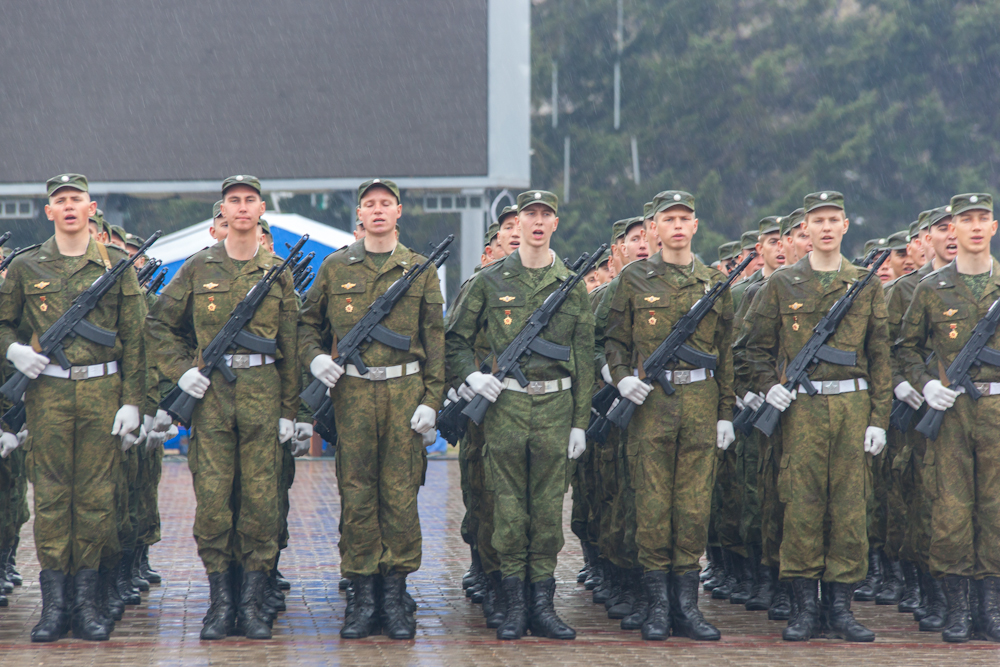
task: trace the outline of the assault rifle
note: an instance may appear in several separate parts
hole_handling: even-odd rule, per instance
[[[676,392],[668,377],[668,366],[682,361],[697,367],[715,371],[717,364],[717,357],[697,351],[686,344],[687,340],[693,335],[703,318],[709,313],[723,293],[737,279],[756,256],[756,251],[751,251],[725,279],[718,282],[710,289],[676,322],[667,336],[650,356],[643,362],[644,382],[651,385],[655,380],[669,396]],[[631,400],[620,400],[617,405],[607,413],[607,419],[624,431],[627,427],[637,407]]]
[[[147,293],[151,293],[156,294],[162,285],[169,270],[165,268],[160,271],[160,272],[149,284],[147,288]]]
[[[157,259],[152,259],[137,272],[137,277],[140,287],[144,286],[153,276],[162,264],[162,261]]]
[[[28,251],[38,248],[41,244],[35,244],[22,248],[17,248],[0,263],[0,273],[6,270],[15,257]]]
[[[12,232],[11,231],[7,231],[2,235],[0,235],[0,247],[1,247],[8,241],[12,234]]]
[[[277,350],[276,340],[260,337],[244,331],[273,284],[292,261],[292,257],[308,239],[308,235],[303,235],[296,244],[290,256],[279,265],[272,265],[234,309],[225,325],[206,347],[201,356],[202,363],[199,370],[203,376],[209,377],[217,368],[228,382],[234,382],[238,378],[226,362],[226,354],[237,346],[248,349],[255,353],[274,356]],[[198,399],[175,385],[159,406],[187,427],[190,427],[192,415]]]
[[[970,377],[970,372],[974,366],[985,364],[1000,368],[1000,351],[987,347],[987,343],[994,334],[1000,321],[1000,298],[992,304],[984,317],[977,323],[970,337],[946,371],[947,382],[950,387],[964,387],[966,393],[974,400],[978,400],[982,394]],[[934,409],[928,405],[927,411],[916,427],[917,431],[921,433],[931,440],[936,440],[943,420],[944,411]]]
[[[783,386],[790,392],[796,390],[800,385],[811,397],[819,392],[808,377],[808,371],[820,362],[824,362],[846,366],[855,366],[857,362],[856,352],[849,352],[830,347],[826,343],[830,339],[856,299],[891,253],[886,250],[880,250],[880,254],[871,265],[868,273],[860,279],[855,281],[841,297],[833,304],[828,312],[816,325],[810,338],[791,361],[785,369],[786,381]],[[753,425],[767,436],[772,435],[780,419],[781,411],[765,401],[753,416]]]
[[[521,369],[522,358],[526,361],[534,352],[550,359],[565,361],[569,360],[571,351],[569,347],[544,340],[540,336],[552,317],[559,309],[569,296],[572,290],[591,270],[606,249],[608,244],[602,244],[598,250],[587,258],[579,272],[574,273],[546,298],[542,305],[534,311],[522,329],[504,351],[496,357],[497,370],[492,375],[502,382],[508,375],[514,377],[521,387],[527,387],[529,382]],[[481,424],[490,405],[489,401],[482,395],[476,395],[461,412],[477,423]]]

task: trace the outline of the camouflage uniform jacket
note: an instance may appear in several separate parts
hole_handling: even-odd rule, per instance
[[[690,270],[665,263],[660,254],[655,254],[645,261],[633,263],[623,269],[617,289],[610,296],[610,311],[605,332],[605,350],[611,375],[616,385],[625,377],[633,374],[633,357],[640,369],[643,362],[667,336],[675,323],[717,282],[726,278],[722,273],[706,266],[695,257]],[[698,351],[718,357],[714,377],[719,389],[718,420],[731,420],[735,401],[733,385],[732,333],[733,307],[730,291],[726,289],[686,343]],[[671,370],[689,370],[696,367],[680,361]]]
[[[521,262],[518,250],[510,255],[484,269],[476,276],[463,300],[455,306],[456,311],[446,334],[448,362],[458,376],[464,378],[478,369],[475,360],[475,345],[479,332],[484,332],[491,351],[500,355],[523,328],[531,315],[560,284],[569,278],[570,272],[557,256],[537,284],[529,278]],[[529,381],[557,380],[569,376],[574,403],[571,428],[587,428],[594,380],[591,352],[593,348],[594,322],[584,286],[578,283],[559,310],[554,314],[542,333],[544,340],[570,346],[570,359],[564,362],[534,354],[522,360],[522,370]]]
[[[732,286],[732,297],[735,309],[740,309],[743,303],[744,296],[750,287],[764,280],[763,270],[759,269],[747,278],[738,282]]]
[[[978,301],[958,273],[954,261],[928,275],[918,284],[902,322],[898,353],[903,374],[919,392],[932,379],[944,380],[944,372],[968,340],[978,321],[984,317],[988,309],[1000,296],[1000,263],[994,258],[992,262],[992,276]],[[1000,382],[1000,368],[985,364],[971,368],[970,375],[973,382]],[[939,363],[932,363],[931,368],[926,368],[924,350],[933,351]],[[1000,329],[989,339],[988,346],[1000,350]]]
[[[767,283],[767,279],[762,276],[760,280],[746,286],[740,299],[734,319],[734,329],[735,335],[733,345],[734,369],[734,384],[736,395],[742,398],[748,392],[753,389],[751,367],[747,361],[745,353],[746,343],[750,329],[749,324],[755,314],[755,307],[754,300],[762,287]]]
[[[445,329],[447,330],[459,309],[456,307],[464,298],[476,277],[484,267],[480,266],[475,268],[473,274],[461,286],[445,321]],[[476,338],[476,362],[480,364],[490,355],[489,345],[482,330]],[[450,365],[446,363],[446,379],[448,385],[456,389],[464,383],[464,376],[459,376]]]
[[[928,262],[919,269],[894,280],[885,285],[887,307],[888,311],[888,329],[890,343],[895,347],[898,342],[903,318],[919,282],[934,270],[932,262]],[[892,356],[893,377],[892,384],[894,388],[907,379],[906,378],[901,367],[897,353]]]
[[[827,313],[829,309],[854,281],[866,273],[841,256],[841,269],[827,288],[813,270],[807,256],[795,264],[772,274],[757,296],[756,312],[752,320],[746,346],[746,357],[751,369],[753,389],[764,393],[784,378],[777,369],[792,360],[812,335],[812,329]],[[888,333],[886,328],[887,312],[883,290],[877,280],[870,281],[858,297],[827,344],[835,348],[857,354],[857,365],[845,366],[821,362],[808,375],[814,383],[826,380],[867,379],[871,404],[870,425],[887,429],[892,396]]]
[[[261,246],[255,256],[239,269],[228,255],[223,241],[196,253],[186,260],[177,273],[161,292],[147,318],[147,335],[152,349],[151,359],[162,376],[175,384],[183,373],[198,364],[201,353],[227,322],[233,310],[246,296],[249,291],[277,261],[276,257]],[[299,407],[298,393],[300,384],[299,370],[296,360],[296,298],[290,273],[285,271],[274,283],[245,329],[250,334],[276,340],[277,349],[275,365],[280,379],[280,417],[293,420]],[[253,353],[248,350],[237,348],[232,353]],[[212,381],[223,381],[218,374]]]
[[[336,344],[364,315],[371,304],[389,288],[403,273],[427,259],[399,243],[380,269],[368,255],[363,239],[328,256],[321,265],[315,279],[307,293],[299,316],[300,361],[307,369],[317,355],[331,353],[336,358]],[[410,337],[410,350],[397,350],[374,340],[362,346],[361,355],[366,365],[376,367],[403,365],[415,361],[420,361],[424,388],[420,403],[438,411],[443,403],[445,382],[443,309],[444,301],[436,271],[430,266],[399,301],[382,321],[383,325],[398,334]]]
[[[15,342],[28,343],[33,335],[41,336],[106,269],[96,241],[91,240],[84,255],[77,257],[66,257],[60,254],[53,235],[38,248],[19,255],[9,266],[6,279],[0,287],[0,348],[4,352]],[[145,355],[142,328],[145,306],[135,271],[127,271],[86,318],[92,324],[117,333],[114,347],[105,347],[79,336],[64,340],[64,352],[72,365],[79,366],[118,361],[122,384],[122,404],[142,406],[145,389]],[[113,246],[107,246],[107,252],[112,265],[128,255]]]

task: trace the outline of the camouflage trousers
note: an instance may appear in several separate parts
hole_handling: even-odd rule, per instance
[[[720,546],[743,556],[747,555],[740,534],[743,490],[737,451],[738,446],[732,446],[726,451],[721,453],[713,491],[713,506],[711,516],[715,535]]]
[[[489,408],[484,422],[486,442],[483,452],[486,487],[493,492],[494,510],[494,529],[492,543],[499,555],[501,572],[504,577],[514,576],[536,582],[553,577],[558,554],[564,543],[562,524],[562,502],[574,470],[567,457],[573,399],[571,392],[561,391],[538,396],[504,390],[497,401]]]
[[[342,574],[347,577],[387,574],[391,569],[400,574],[415,572],[421,564],[422,542],[417,504],[418,492],[426,474],[426,452],[420,435],[410,429],[410,420],[423,392],[423,380],[418,374],[380,382],[345,376],[331,393],[336,414],[338,433],[337,474],[342,496],[342,537],[339,543]]]
[[[487,574],[500,570],[500,561],[499,556],[492,542],[494,529],[494,496],[492,491],[486,487],[484,464],[482,453],[485,445],[485,434],[482,425],[477,425],[470,419],[466,436],[462,441],[468,445],[468,465],[470,476],[470,498],[475,511],[474,523],[475,527],[474,539],[483,569]]]
[[[871,491],[871,471],[863,446],[870,415],[870,399],[866,390],[842,394],[809,396],[801,393],[782,416],[782,454],[779,465],[778,495],[785,505],[783,535],[780,551],[780,579],[805,578],[837,583],[855,583],[866,577],[868,544],[866,525],[866,504]]]
[[[893,464],[893,475],[894,483],[899,489],[906,512],[905,534],[900,552],[900,559],[914,561],[922,571],[927,572],[929,555],[931,514],[932,506],[930,495],[924,484],[923,464],[926,450],[926,438],[912,427],[906,435],[907,439],[903,448],[895,458]]]
[[[899,475],[894,471],[896,458],[900,456],[906,445],[906,435],[891,428],[888,433],[888,444],[881,456],[875,458],[873,465],[873,479],[877,469],[884,490],[882,510],[885,518],[883,551],[892,560],[900,559],[904,544],[907,525],[907,508],[904,501]],[[875,480],[874,489],[878,495],[879,482]],[[870,549],[873,545],[871,536],[869,536]]]
[[[28,474],[26,468],[26,452],[23,447],[12,452],[5,463],[9,466],[10,486],[4,485],[4,489],[9,489],[9,495],[7,501],[7,509],[3,516],[0,537],[4,546],[10,548],[19,536],[21,528],[30,518],[30,513],[27,501]]]
[[[482,435],[481,427],[470,420],[465,434],[458,443],[459,451],[458,455],[460,474],[460,484],[465,511],[460,529],[464,543],[475,546],[480,512],[477,484],[481,487],[482,479],[482,472],[480,463],[470,464],[470,456],[475,454],[477,461],[481,461],[480,451],[472,452],[476,449],[481,450],[482,442],[475,443],[476,434],[470,432],[471,428],[476,427],[481,441]]]
[[[972,576],[977,579],[1000,576],[1000,430],[1000,397],[983,395],[977,402],[964,394],[958,397],[953,407],[947,410],[937,439],[928,441],[923,463],[924,488],[932,503],[931,538],[929,553],[929,571],[936,577],[948,575]]]
[[[281,468],[278,478],[278,489],[280,509],[280,526],[278,542],[279,550],[286,549],[289,540],[288,519],[290,508],[289,494],[295,478],[295,460],[291,450],[292,439],[279,445],[281,452]]]
[[[754,428],[750,435],[737,440],[737,471],[740,482],[741,498],[741,508],[739,526],[739,535],[745,549],[749,551],[751,547],[760,555],[762,538],[761,529],[761,508],[759,499],[758,478],[760,451],[760,443],[764,438],[762,434]]]
[[[596,495],[596,474],[594,468],[594,450],[593,443],[588,443],[587,449],[581,457],[576,460],[575,473],[572,482],[572,502],[571,529],[574,535],[582,542],[597,544],[597,511],[594,506]]]
[[[161,526],[158,508],[158,488],[162,473],[163,447],[158,447],[151,451],[147,450],[143,452],[141,473],[143,481],[139,499],[139,529],[138,540],[139,544],[148,546],[160,542],[160,530]]]
[[[139,526],[138,510],[139,506],[139,494],[141,468],[140,453],[142,446],[134,446],[128,452],[121,453],[115,484],[115,503],[118,540],[120,550],[135,550]],[[117,561],[117,553],[105,553],[105,561]]]
[[[639,563],[645,571],[672,571],[679,575],[700,569],[699,560],[706,546],[717,461],[716,448],[718,386],[713,380],[677,386],[676,393],[670,396],[655,386],[643,404],[637,408],[629,425],[627,448],[628,466],[635,493],[636,537]]]
[[[117,551],[116,521],[114,501],[114,470],[118,465],[119,439],[111,435],[114,418],[121,402],[121,378],[117,373],[99,378],[79,381],[41,376],[30,383],[25,395],[27,425],[31,435],[26,464],[34,489],[34,536],[40,568],[72,574],[82,569],[97,569],[105,549]]]
[[[205,397],[198,402],[192,418],[192,433],[188,458],[197,503],[194,526],[194,535],[200,556],[208,574],[226,571],[232,562],[242,566],[245,571],[270,571],[276,558],[279,526],[278,472],[281,468],[281,451],[278,444],[279,403],[275,398],[280,381],[273,363],[246,369],[234,369],[238,379],[233,383],[226,382],[220,374],[215,374]],[[233,508],[234,486],[238,484],[239,508]]]
[[[762,446],[758,468],[758,497],[761,514],[761,546],[762,564],[769,567],[778,567],[780,563],[780,550],[784,519],[784,504],[779,498],[777,485],[779,473],[779,465],[782,458],[782,434],[780,425],[771,437],[765,438],[761,435]]]
[[[594,449],[596,488],[596,497],[594,501],[597,517],[598,550],[602,557],[609,560],[622,543],[622,539],[616,539],[613,529],[615,499],[619,492],[618,466],[622,457],[620,444],[621,436],[618,427],[612,427],[604,444],[591,443]]]

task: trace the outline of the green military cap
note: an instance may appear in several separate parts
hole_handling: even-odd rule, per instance
[[[642,225],[644,222],[644,218],[639,216],[633,217],[626,220],[625,230],[623,232],[626,236],[630,230],[637,225]]]
[[[534,204],[542,204],[549,207],[554,212],[558,213],[558,197],[552,192],[540,190],[533,190],[519,194],[517,198],[517,209],[518,213],[528,206]]]
[[[653,211],[653,202],[646,202],[643,207],[643,218],[644,220],[652,218],[654,214]]]
[[[622,219],[613,223],[612,228],[612,234],[610,244],[613,245],[617,240],[625,235],[627,225],[631,219]]]
[[[599,268],[608,262],[611,258],[611,252],[610,248],[605,250],[598,261],[595,266]]]
[[[907,237],[909,241],[917,237],[920,229],[920,220],[909,223],[907,230]]]
[[[262,192],[259,180],[256,176],[240,174],[228,177],[223,182],[221,191],[224,195],[229,188],[239,185],[245,185],[250,187],[257,191],[260,195]]]
[[[120,237],[123,241],[127,238],[127,234],[122,226],[115,225],[110,226],[111,233],[112,233]]]
[[[72,188],[84,192],[89,192],[89,186],[87,178],[83,174],[66,173],[51,178],[46,181],[47,196],[51,197],[57,190],[66,187]]]
[[[889,236],[885,240],[885,248],[891,250],[906,250],[909,240],[909,234],[908,230],[901,230]]]
[[[758,236],[762,236],[766,234],[773,233],[781,231],[781,216],[768,216],[760,220],[758,227]]]
[[[991,194],[981,193],[968,193],[957,195],[951,198],[950,206],[952,216],[957,216],[971,210],[982,210],[993,211],[993,200]]]
[[[929,228],[943,222],[949,222],[952,215],[951,206],[943,206],[930,210],[926,220],[926,228]]]
[[[930,209],[923,211],[918,215],[917,221],[917,226],[916,231],[924,230],[928,228],[930,224],[928,221],[931,215],[936,209]]]
[[[804,208],[799,208],[787,215],[781,218],[780,229],[782,235],[786,235],[790,234],[792,230],[803,223],[805,216],[805,212]]]
[[[683,206],[695,212],[695,197],[689,193],[682,191],[663,191],[655,196],[652,203],[653,205],[652,213],[655,214],[669,209],[675,206]]]
[[[484,240],[484,245],[489,245],[493,239],[497,236],[499,231],[500,225],[499,223],[492,223],[489,227],[485,235]]]
[[[886,238],[874,238],[865,242],[863,255],[867,256],[873,249],[885,249],[888,242]]]
[[[502,224],[505,218],[510,215],[516,215],[518,211],[517,207],[514,205],[510,205],[503,208],[499,215],[497,219],[497,224]]]
[[[808,213],[819,208],[826,207],[834,207],[844,210],[844,197],[842,193],[834,191],[822,191],[809,194],[804,198],[804,213]]]
[[[743,250],[751,249],[755,247],[758,240],[758,230],[748,230],[741,235],[740,244],[740,249]]]
[[[135,234],[127,233],[124,238],[126,245],[130,245],[138,248],[145,243],[145,239]]]
[[[213,206],[213,220],[222,216],[221,208],[224,200],[218,200]]]
[[[738,255],[740,250],[740,246],[739,242],[734,241],[732,242],[728,242],[723,244],[718,247],[719,261],[722,262],[729,260]]]
[[[374,178],[363,182],[358,188],[358,204],[360,205],[361,200],[367,191],[374,187],[382,187],[390,191],[396,199],[398,204],[401,202],[399,189],[395,182],[391,180],[383,178]]]
[[[110,239],[111,227],[108,222],[104,218],[102,209],[97,209],[94,218],[96,218],[99,226],[100,226],[103,232],[107,233]]]
[[[263,218],[259,218],[259,223],[262,229],[262,231],[265,235],[273,237],[271,232],[269,223]]]

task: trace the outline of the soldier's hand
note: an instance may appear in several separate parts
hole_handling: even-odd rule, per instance
[[[723,420],[719,420],[717,423],[717,447],[725,452],[735,439],[734,427],[731,421]]]
[[[875,456],[882,452],[886,444],[886,431],[880,427],[869,426],[866,430],[864,444],[864,451]]]
[[[467,377],[465,382],[472,391],[476,394],[481,395],[491,403],[495,402],[503,389],[502,383],[495,377],[491,374],[487,374],[477,371],[472,373]]]
[[[794,399],[793,394],[789,391],[780,383],[771,387],[768,392],[765,401],[783,413],[786,410]]]
[[[449,403],[454,403],[458,402],[460,397],[454,387],[449,387],[447,394],[447,398],[446,405]]]
[[[123,405],[118,411],[115,416],[113,426],[112,435],[123,436],[131,432],[140,427],[140,419],[138,407],[133,405]]]
[[[572,428],[570,432],[567,455],[570,460],[576,460],[586,451],[586,433],[584,429],[578,428]]]
[[[139,435],[131,433],[126,433],[121,436],[121,450],[123,453],[128,451],[138,442],[140,438],[145,439],[144,429],[141,426]]]
[[[895,387],[894,394],[897,399],[907,404],[915,410],[919,409],[925,399],[908,381],[904,381]]]
[[[12,452],[20,446],[20,442],[15,434],[7,432],[3,432],[0,436],[0,457],[6,459],[10,454]]]
[[[465,382],[458,387],[457,393],[460,398],[464,399],[468,402],[470,402],[475,398],[476,394]]]
[[[152,429],[161,432],[167,432],[173,424],[173,420],[167,411],[158,408],[153,419]]]
[[[422,441],[425,448],[435,443],[437,439],[437,432],[434,428],[421,435]]]
[[[293,446],[292,453],[294,457],[299,457],[308,453],[310,448],[313,431],[313,424],[305,422],[295,422],[294,427],[295,433],[293,439]]]
[[[32,347],[18,343],[13,343],[7,348],[6,357],[15,367],[19,371],[31,379],[36,379],[42,371],[49,363],[49,358],[36,352]]]
[[[421,435],[425,434],[434,429],[436,422],[436,412],[428,406],[422,404],[417,406],[410,423],[412,429]]]
[[[145,443],[147,451],[152,451],[163,446],[167,439],[168,432],[152,431],[148,431]]]
[[[293,421],[285,418],[279,418],[278,432],[279,442],[283,444],[293,437],[295,430]]]
[[[926,383],[923,389],[923,395],[930,407],[937,410],[947,410],[953,406],[957,397],[960,393],[946,387],[938,380],[934,379]]]
[[[613,384],[613,381],[608,364],[604,364],[601,369],[601,376],[605,383],[609,385]]]
[[[637,405],[642,405],[652,389],[650,385],[634,376],[626,376],[618,383],[617,387],[621,396],[631,401]]]
[[[17,433],[17,437],[19,445],[23,445],[27,438],[29,434],[28,428],[24,428],[19,432]]]
[[[744,404],[756,412],[764,402],[764,395],[757,392],[749,391],[743,399]]]
[[[210,384],[210,380],[202,374],[198,368],[194,367],[184,373],[180,378],[178,382],[178,386],[181,390],[197,399],[203,398]]]
[[[321,354],[316,356],[310,364],[310,370],[313,376],[330,389],[334,388],[339,379],[344,373],[344,368],[335,362],[330,355],[325,354]]]

